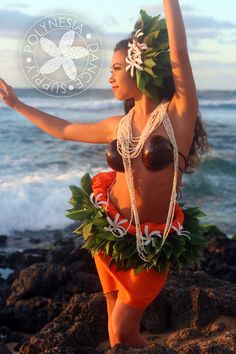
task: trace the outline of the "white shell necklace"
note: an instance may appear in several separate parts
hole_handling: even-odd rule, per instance
[[[174,216],[176,201],[176,192],[178,168],[178,148],[176,142],[172,125],[166,111],[169,101],[162,101],[156,109],[152,113],[139,137],[133,137],[132,132],[132,120],[134,113],[134,106],[120,121],[117,128],[117,149],[121,156],[123,161],[128,188],[130,196],[131,206],[131,216],[130,225],[133,218],[134,217],[136,229],[136,247],[140,258],[146,262],[148,262],[144,245],[136,202],[134,185],[131,164],[131,158],[137,157],[143,148],[145,142],[153,131],[163,122],[165,128],[168,136],[173,146],[174,162],[174,172],[172,190],[166,222],[161,245],[159,249],[157,249],[156,254],[160,251],[169,233]]]

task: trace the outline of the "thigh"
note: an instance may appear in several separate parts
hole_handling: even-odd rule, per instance
[[[114,290],[116,291],[113,291],[106,293],[105,294],[107,305],[108,318],[109,317],[110,317],[112,313],[117,300],[118,292],[118,290]]]
[[[120,282],[119,291],[119,299],[121,303],[129,305],[133,307],[138,308],[143,310],[147,308],[157,296],[160,292],[164,285],[168,274],[168,268],[164,275],[157,271],[153,268],[149,270],[140,271],[136,276],[133,268],[132,268],[126,272],[117,272],[117,279],[118,277]]]
[[[103,291],[104,294],[118,290],[118,287],[113,275],[111,271],[108,267],[107,264],[108,260],[104,260],[101,254],[101,253],[94,255],[94,259],[96,267],[101,284]]]

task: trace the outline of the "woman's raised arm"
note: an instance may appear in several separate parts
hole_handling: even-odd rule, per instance
[[[3,79],[0,79],[0,99],[7,105],[21,114],[42,130],[51,135],[59,139],[93,143],[108,143],[114,138],[115,128],[121,116],[112,116],[98,122],[92,123],[73,123],[63,119],[41,111],[22,102],[18,99],[12,87],[7,84]]]
[[[187,40],[182,16],[178,0],[163,0],[164,9],[168,34],[169,40],[171,66],[176,90],[174,98],[178,112],[182,116],[187,116],[187,119],[196,119],[198,112],[198,102],[196,88],[189,58],[187,47]]]
[[[28,119],[34,124],[41,129],[47,133],[59,139],[64,139],[62,134],[64,128],[69,122],[65,120],[46,113],[41,111],[26,104],[20,101],[16,95],[12,87],[7,84],[3,79],[0,79],[0,97],[3,103],[21,114]]]

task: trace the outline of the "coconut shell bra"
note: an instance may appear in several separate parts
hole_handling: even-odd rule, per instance
[[[147,170],[154,171],[159,171],[163,169],[169,165],[173,162],[173,146],[171,142],[166,138],[160,135],[153,135],[146,141],[143,148],[141,152],[142,156],[142,161]],[[117,149],[117,138],[107,145],[106,152],[106,157],[108,165],[114,170],[120,172],[125,172],[122,157],[119,153]],[[178,152],[183,158],[186,165],[187,161],[186,158],[182,153],[178,151]],[[183,174],[183,169],[179,167],[179,168]]]

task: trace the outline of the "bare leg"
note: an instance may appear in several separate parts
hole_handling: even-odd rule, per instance
[[[119,343],[126,344],[136,347],[144,347],[149,345],[145,340],[140,333],[140,325],[142,316],[145,310],[136,308],[123,303],[117,298],[112,314],[111,322],[112,324],[113,337],[112,346]]]
[[[110,345],[111,347],[115,345],[114,342],[114,335],[113,335],[111,319],[112,313],[117,299],[118,291],[118,290],[114,291],[113,291],[106,294],[105,295],[107,303],[108,322],[108,329],[109,339]]]

